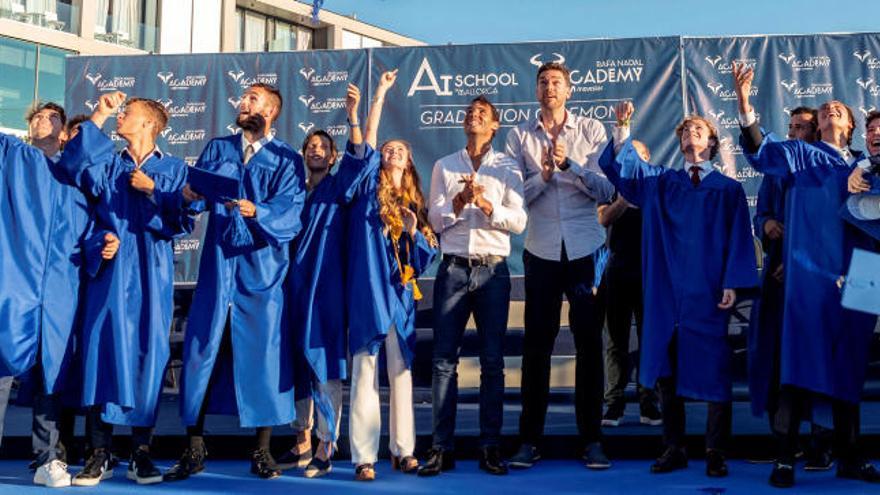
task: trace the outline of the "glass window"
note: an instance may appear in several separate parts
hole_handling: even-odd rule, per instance
[[[57,30],[79,33],[78,23],[81,0],[0,0],[0,18],[4,18]]]
[[[76,53],[42,45],[39,48],[39,52],[37,72],[37,98],[41,101],[52,101],[63,105],[65,98],[66,83],[65,72],[65,57]]]
[[[243,38],[242,51],[248,52],[259,51],[264,51],[266,48],[266,17],[252,12],[245,12],[244,19],[244,34]]]
[[[148,51],[156,51],[158,36],[158,0],[96,0],[95,38],[103,41],[132,47]]]
[[[274,27],[274,34],[273,39],[268,48],[271,51],[291,51],[296,49],[297,35],[297,31],[295,25],[278,20],[273,21]]]
[[[360,34],[345,30],[343,30],[342,48],[345,49],[370,48],[383,46],[381,41]]]
[[[296,46],[296,50],[311,50],[313,47],[313,30],[302,26],[298,26],[298,42]]]
[[[0,71],[3,75],[0,79],[0,128],[26,130],[27,126],[24,121],[24,117],[34,98],[34,89],[36,82],[36,71],[37,45],[0,36]]]

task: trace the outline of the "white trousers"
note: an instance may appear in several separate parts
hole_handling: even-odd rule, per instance
[[[340,380],[328,380],[327,382],[318,385],[320,393],[330,399],[335,417],[335,435],[331,436],[328,419],[321,412],[319,408],[316,412],[313,399],[309,397],[295,401],[296,420],[292,424],[293,429],[298,433],[311,431],[315,425],[314,417],[317,416],[317,427],[316,432],[319,439],[326,443],[332,443],[334,447],[339,435],[342,410],[342,384]]]
[[[369,351],[363,350],[354,355],[353,360],[349,433],[352,461],[354,465],[373,463],[377,461],[381,431],[381,422],[378,371],[377,363],[379,355],[370,355]],[[392,326],[384,342],[390,388],[389,421],[389,449],[393,456],[403,457],[412,455],[415,447],[414,416],[412,398],[412,380],[411,371],[407,368],[399,347],[396,329]]]

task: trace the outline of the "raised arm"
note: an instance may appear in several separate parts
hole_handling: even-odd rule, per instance
[[[608,143],[599,159],[599,166],[609,180],[626,200],[635,205],[642,206],[647,193],[653,190],[658,176],[665,170],[661,167],[651,165],[643,160],[631,143],[629,123],[634,110],[631,102],[622,102],[617,105],[617,124],[614,129],[612,140]]]
[[[397,77],[398,69],[385,72],[380,76],[379,83],[370,108],[366,124],[365,137],[366,143],[371,147],[375,149],[377,146],[377,139],[379,126],[385,97],[387,92],[395,83]]]
[[[363,144],[364,139],[360,124],[358,112],[361,95],[359,88],[353,84],[349,84],[347,89],[346,102],[347,117],[350,130],[349,141],[356,146]]]

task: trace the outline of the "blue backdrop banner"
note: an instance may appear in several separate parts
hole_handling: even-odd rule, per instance
[[[364,108],[380,73],[399,67],[398,81],[387,97],[379,139],[402,138],[411,142],[423,184],[427,189],[434,161],[464,146],[462,126],[466,105],[479,94],[488,97],[501,111],[502,127],[494,143],[501,150],[509,128],[536,116],[535,73],[543,61],[562,61],[570,68],[573,93],[568,106],[573,113],[601,120],[609,129],[615,119],[613,107],[621,99],[633,100],[637,110],[633,120],[634,134],[649,146],[655,163],[680,167],[681,160],[673,128],[686,113],[701,113],[718,124],[723,147],[715,166],[744,183],[752,207],[761,177],[744,162],[738,144],[738,120],[730,66],[735,59],[757,67],[752,100],[766,129],[785,134],[788,110],[800,105],[815,106],[835,97],[854,107],[858,123],[853,146],[863,148],[863,115],[880,106],[880,38],[877,34],[768,36],[713,38],[657,38],[395,48],[277,53],[102,57],[73,57],[68,59],[66,104],[69,114],[92,111],[101,92],[116,90],[161,101],[173,118],[160,140],[161,148],[193,164],[208,139],[233,132],[238,99],[244,87],[258,81],[278,86],[284,97],[284,109],[276,127],[277,136],[298,149],[309,130],[323,128],[342,142],[348,137],[344,107],[345,86],[352,81],[364,91]],[[182,284],[196,281],[201,228],[193,236],[176,242],[176,281]],[[521,273],[522,238],[516,238],[510,260],[513,273]]]

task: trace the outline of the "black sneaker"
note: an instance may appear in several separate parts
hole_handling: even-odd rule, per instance
[[[105,449],[95,449],[86,462],[84,468],[73,477],[71,485],[76,486],[95,486],[103,480],[111,478],[113,474],[113,470],[109,465],[109,455]]]
[[[479,463],[479,467],[490,474],[497,475],[504,475],[508,474],[508,468],[501,457],[499,449],[497,445],[493,445],[482,448],[481,451],[481,457]]]
[[[149,452],[138,447],[133,453],[129,462],[127,474],[127,478],[134,481],[142,485],[159,483],[163,481],[162,473],[156,467],[150,457]]]
[[[688,464],[687,455],[685,449],[674,447],[668,447],[660,457],[655,462],[651,467],[651,472],[657,474],[664,473],[668,473],[673,471],[687,468]]]
[[[795,477],[793,465],[779,462],[775,462],[769,480],[769,484],[775,487],[782,488],[788,488],[794,486]]]
[[[659,426],[663,424],[662,414],[654,403],[650,402],[640,405],[640,423],[645,425],[654,426]]]
[[[455,468],[455,459],[452,451],[447,451],[438,447],[434,447],[429,450],[425,464],[421,465],[416,474],[421,477],[427,477],[439,475],[442,471],[448,471]]]
[[[205,469],[205,461],[207,454],[205,447],[202,446],[194,448],[192,447],[185,449],[178,461],[165,473],[163,477],[164,481],[181,481],[201,472]]]
[[[595,443],[588,444],[585,449],[582,457],[585,463],[585,466],[590,469],[599,470],[608,469],[611,465],[610,461],[604,453],[600,442],[593,442]]]
[[[624,413],[625,406],[619,405],[614,404],[609,406],[606,411],[601,421],[601,426],[609,426],[614,427],[618,426],[622,420]]]
[[[872,483],[876,483],[880,482],[880,472],[869,462],[848,462],[838,461],[836,476],[840,478],[853,479]]]
[[[535,463],[541,459],[540,453],[536,447],[528,443],[523,443],[515,455],[511,457],[508,463],[508,466],[513,469],[527,469],[533,467]]]
[[[280,477],[282,473],[280,469],[271,455],[266,449],[257,449],[252,453],[251,462],[251,473],[256,475],[264,479],[272,479]]]
[[[825,450],[811,454],[804,465],[804,470],[809,471],[828,471],[833,467],[834,463],[830,452],[826,450]]]
[[[726,477],[728,474],[728,469],[724,455],[720,451],[714,450],[708,450],[706,454],[706,474],[710,477]]]

